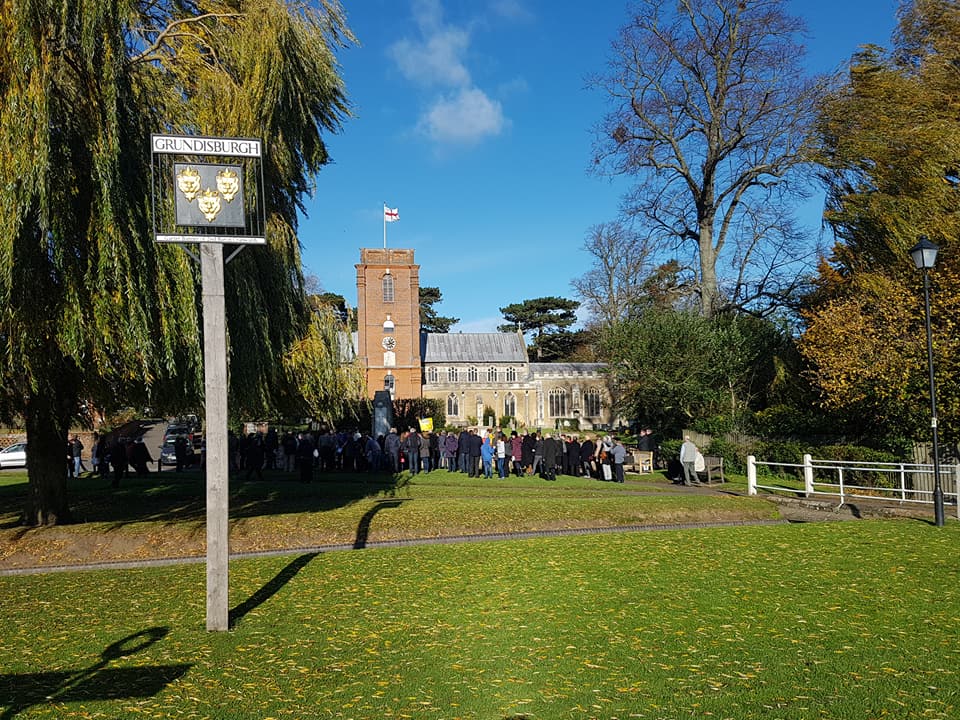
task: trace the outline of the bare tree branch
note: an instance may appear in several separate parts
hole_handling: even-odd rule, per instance
[[[811,164],[811,130],[822,80],[805,78],[801,62],[803,51],[797,40],[801,22],[787,13],[785,0],[642,0],[614,43],[608,74],[592,83],[607,93],[612,106],[597,131],[595,166],[601,173],[626,175],[637,178],[637,189],[628,196],[624,211],[647,222],[651,237],[659,237],[664,246],[689,245],[690,258],[695,261],[701,293],[701,312],[708,316],[735,299],[722,297],[724,287],[741,287],[741,280],[757,274],[734,269],[733,280],[719,276],[722,257],[738,257],[749,264],[760,255],[749,250],[754,244],[775,240],[773,235],[735,234],[746,226],[736,221],[739,215],[768,200],[770,188],[791,188],[788,179]]]

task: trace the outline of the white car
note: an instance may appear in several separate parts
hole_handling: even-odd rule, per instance
[[[7,447],[0,451],[0,468],[19,467],[26,467],[26,452],[27,442],[16,443]]]

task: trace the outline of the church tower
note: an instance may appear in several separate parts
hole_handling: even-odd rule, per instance
[[[357,283],[358,355],[366,370],[367,387],[370,397],[378,390],[388,389],[394,398],[419,398],[422,394],[422,380],[419,311],[419,266],[414,263],[414,249],[361,249],[360,263],[356,265]]]

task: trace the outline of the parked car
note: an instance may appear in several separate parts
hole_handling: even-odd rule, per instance
[[[175,438],[164,442],[160,450],[160,459],[163,465],[176,465]],[[195,461],[193,446],[188,442],[186,448],[185,464],[189,466]]]
[[[174,441],[176,437],[182,435],[188,438],[188,441],[192,441],[192,433],[187,425],[175,424],[169,424],[164,434],[163,441],[165,443]]]
[[[0,468],[21,467],[26,467],[26,452],[27,442],[16,443],[7,447],[0,451]]]

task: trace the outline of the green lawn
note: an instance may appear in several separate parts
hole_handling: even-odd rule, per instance
[[[683,493],[654,475],[619,485],[566,477],[550,483],[534,478],[485,480],[438,472],[391,479],[341,475],[305,486],[279,473],[262,482],[231,481],[231,546],[234,551],[306,547],[340,543],[369,549],[262,557],[231,562],[231,632],[205,632],[205,567],[193,564],[134,570],[86,571],[0,577],[0,720],[15,718],[378,718],[510,719],[747,718],[781,719],[952,718],[960,716],[958,564],[955,559],[960,523],[940,529],[916,520],[721,527],[384,548],[368,547],[378,540],[429,538],[514,531],[773,519],[775,505],[734,494]],[[26,487],[24,474],[5,472],[0,480],[0,567],[203,553],[203,483],[199,475],[166,473],[124,483],[118,492],[99,479],[72,481],[71,502],[82,525],[24,530],[15,524]]]
[[[236,561],[230,566],[233,631],[205,632],[203,565],[0,577],[1,718],[478,718],[831,718],[954,718],[960,715],[958,563],[959,524],[937,529],[924,522],[901,520],[680,530],[336,552]]]
[[[363,545],[387,541],[525,531],[557,530],[685,523],[713,523],[776,519],[778,510],[772,504],[732,493],[683,493],[659,476],[634,477],[624,485],[565,476],[551,483],[535,478],[483,479],[439,471],[412,478],[337,474],[306,485],[283,473],[268,474],[266,482],[231,479],[231,548],[235,553],[336,545]],[[61,528],[27,530],[16,526],[26,492],[25,475],[16,483],[0,486],[0,568],[167,556],[204,556],[204,484],[198,473],[180,475],[168,472],[143,479],[126,481],[115,491],[106,480],[86,478],[70,482],[71,505],[80,524]]]

